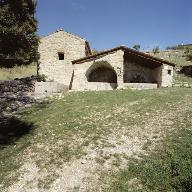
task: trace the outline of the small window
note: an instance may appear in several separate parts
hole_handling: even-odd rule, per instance
[[[64,53],[60,52],[58,54],[59,60],[64,60]]]
[[[168,70],[168,74],[171,75],[172,73],[172,71],[170,70]]]

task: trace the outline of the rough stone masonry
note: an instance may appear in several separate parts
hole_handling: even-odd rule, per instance
[[[106,90],[130,88],[141,89],[148,89],[160,87],[172,87],[173,71],[175,64],[169,62],[141,52],[122,46],[94,54],[91,53],[90,45],[86,40],[82,38],[62,30],[59,30],[54,33],[42,38],[39,47],[40,56],[39,67],[39,74],[44,75],[48,81],[55,82],[62,84],[73,90]]]

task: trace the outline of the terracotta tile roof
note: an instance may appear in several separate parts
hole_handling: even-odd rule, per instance
[[[82,58],[72,61],[73,64],[79,64],[83,63],[92,59],[95,59],[100,56],[115,52],[119,50],[122,50],[127,54],[133,55],[141,59],[144,58],[142,59],[148,60],[161,64],[165,64],[175,67],[175,64],[165,60],[158,58],[142,52],[131,49],[125,46],[117,46],[119,47],[115,47],[115,48],[104,51],[103,51],[99,53]]]

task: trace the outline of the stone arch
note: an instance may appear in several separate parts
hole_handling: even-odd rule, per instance
[[[86,77],[88,82],[98,82],[113,83],[117,83],[117,76],[116,72],[110,64],[106,61],[97,61],[99,62],[94,62],[92,66],[88,69],[86,73]]]

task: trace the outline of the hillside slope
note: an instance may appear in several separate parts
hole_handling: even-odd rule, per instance
[[[147,53],[156,57],[158,57],[162,59],[167,60],[176,64],[176,67],[180,67],[188,65],[192,65],[192,61],[187,61],[185,57],[184,56],[184,50],[182,49],[178,50],[170,50],[160,51],[160,52],[155,54],[155,55],[151,52],[147,52]]]
[[[24,66],[16,66],[13,68],[8,69],[6,68],[0,68],[0,80],[12,80],[16,78],[21,78],[28,77],[33,75],[37,75],[37,65],[35,64],[30,64],[32,65]]]
[[[0,135],[4,142],[0,142],[0,191],[12,192],[15,191],[40,192],[89,191],[118,192],[127,191],[131,187],[141,186],[146,191],[174,191],[175,187],[179,187],[180,182],[185,181],[186,185],[190,184],[191,179],[188,176],[190,167],[191,157],[189,153],[192,149],[192,120],[192,89],[182,88],[175,88],[165,89],[160,89],[144,91],[134,91],[126,90],[95,92],[73,92],[48,101],[46,105],[34,107],[17,114],[17,118],[8,119],[10,123],[6,124],[0,121]],[[127,167],[132,158],[137,158],[141,155],[148,154],[151,149],[153,152],[156,146],[162,146],[161,143],[164,138],[170,135],[174,137],[177,132],[188,128],[190,134],[182,135],[183,141],[191,134],[187,141],[188,152],[180,148],[182,154],[170,152],[175,158],[164,162],[164,166],[161,165],[162,161],[158,158],[154,159],[153,164],[146,162],[143,167],[139,163],[140,169],[142,174],[137,174],[138,170],[136,168],[132,170],[130,178],[130,171],[127,172]],[[170,179],[164,176],[170,175],[169,170],[177,171],[179,165],[179,176],[175,178],[170,177]],[[172,183],[176,178],[178,182],[172,187]],[[147,190],[151,188],[150,183],[156,183],[151,190]],[[175,146],[165,141],[169,144],[169,149]],[[145,169],[149,168],[151,177]],[[174,143],[178,143],[182,140],[174,140]],[[137,180],[133,182],[133,176],[137,177]],[[162,185],[157,183],[166,183],[167,187]],[[183,156],[185,161],[178,160]],[[160,165],[157,170],[155,164]],[[166,159],[168,157],[164,156],[162,158]],[[178,166],[174,169],[172,166]]]

